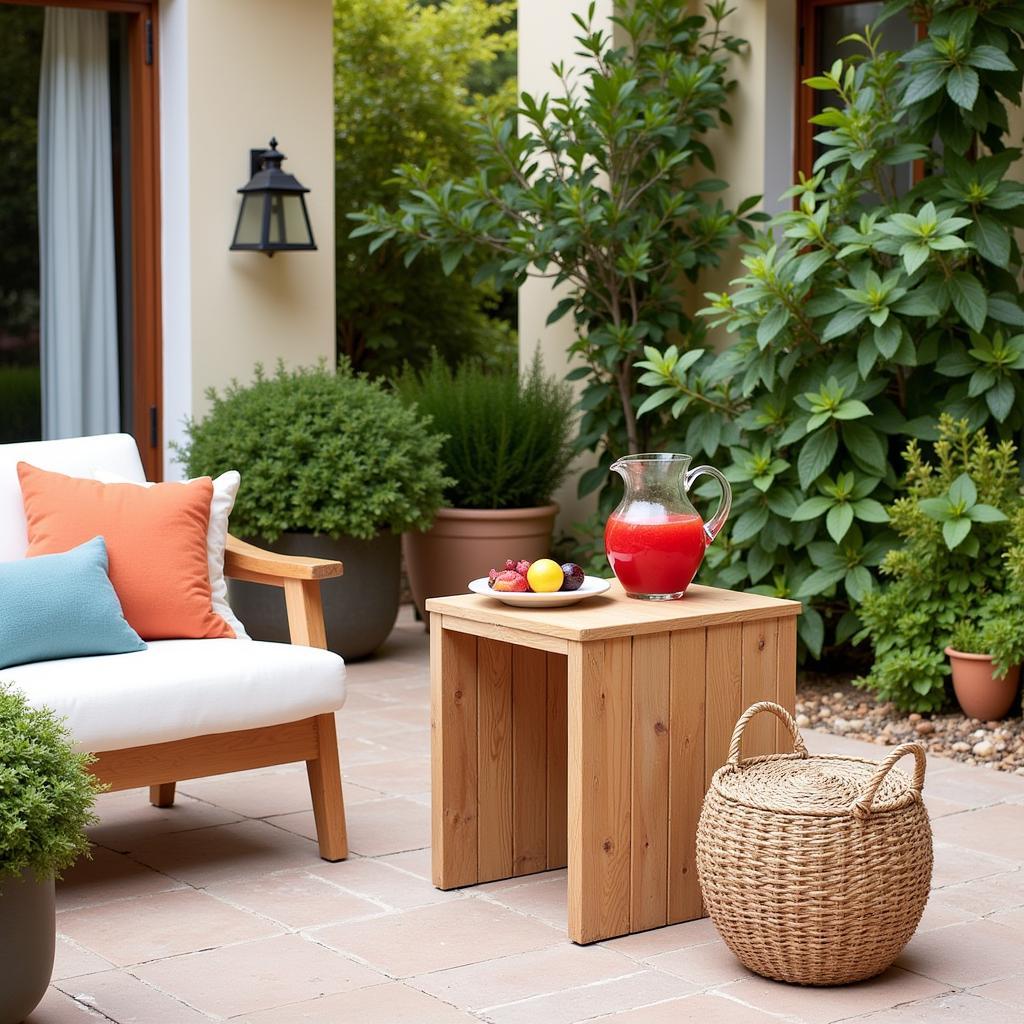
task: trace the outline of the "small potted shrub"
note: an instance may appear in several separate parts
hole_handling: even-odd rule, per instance
[[[90,810],[100,786],[88,771],[90,756],[73,752],[64,725],[50,710],[31,708],[22,694],[9,685],[0,684],[0,1024],[20,1024],[42,999],[51,978],[55,945],[55,878],[88,850],[85,828],[96,820]]]
[[[187,425],[187,440],[177,454],[190,476],[219,474],[233,468],[241,473],[241,484],[230,522],[233,535],[279,552],[342,560],[345,577],[322,587],[328,646],[350,660],[369,655],[387,638],[396,620],[400,593],[400,536],[403,530],[428,528],[442,499],[446,480],[439,455],[441,439],[422,415],[342,361],[334,374],[323,365],[287,371],[281,364],[271,377],[258,366],[250,386],[232,383],[221,395],[211,389],[209,415]],[[257,639],[288,641],[284,599],[279,589],[232,580],[229,587],[232,606],[249,633]]]
[[[1008,440],[993,445],[984,431],[970,432],[967,421],[942,416],[933,458],[927,459],[916,441],[911,441],[905,454],[907,469],[905,492],[888,510],[892,527],[900,541],[883,559],[880,570],[890,581],[866,597],[857,610],[876,656],[871,672],[857,683],[907,711],[932,712],[941,710],[950,700],[946,684],[952,669],[954,691],[967,716],[985,719],[998,718],[1008,710],[1016,687],[1011,671],[1024,653],[1024,505],[1016,447]],[[969,665],[988,674],[991,684],[966,682],[965,670]]]
[[[1018,594],[994,595],[975,609],[971,620],[965,620],[954,629],[950,643],[945,650],[950,659],[954,692],[961,707],[967,716],[985,721],[1003,718],[1014,704],[1020,675],[1020,664],[1024,656],[1024,606]]]
[[[434,426],[445,438],[440,452],[446,473],[452,479],[445,492],[445,503],[430,530],[410,530],[403,536],[403,552],[412,595],[422,615],[426,598],[464,592],[468,582],[509,558],[533,560],[549,555],[557,507],[551,497],[564,480],[573,455],[569,439],[573,424],[573,399],[568,386],[545,376],[538,356],[522,376],[514,370],[490,371],[471,361],[453,371],[437,356],[421,373],[406,369],[394,385],[403,400],[431,417]]]

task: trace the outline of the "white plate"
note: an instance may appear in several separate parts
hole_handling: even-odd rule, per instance
[[[547,593],[494,591],[489,585],[488,576],[473,580],[468,584],[469,590],[476,594],[493,598],[511,606],[542,608],[571,605],[606,592],[610,587],[609,581],[595,576],[585,576],[581,587],[575,591],[560,591]]]

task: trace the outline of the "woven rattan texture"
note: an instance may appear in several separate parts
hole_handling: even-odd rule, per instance
[[[697,865],[705,904],[724,941],[747,968],[772,979],[808,985],[838,985],[869,978],[888,968],[914,933],[928,898],[932,866],[932,837],[927,813],[920,798],[925,758],[919,747],[900,748],[879,764],[859,758],[808,757],[790,716],[776,705],[756,705],[739,721],[730,762],[716,773],[704,803],[697,834]],[[740,761],[738,737],[753,712],[771,710],[790,726],[799,753]],[[913,753],[917,761],[913,781],[892,766],[898,755]]]

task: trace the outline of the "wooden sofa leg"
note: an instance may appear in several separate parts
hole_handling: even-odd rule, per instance
[[[317,716],[319,747],[319,757],[306,763],[321,859],[329,861],[345,860],[348,855],[347,835],[335,719],[333,713]]]
[[[151,804],[159,808],[168,808],[174,805],[176,784],[175,782],[169,782],[150,786],[150,795],[149,797]]]

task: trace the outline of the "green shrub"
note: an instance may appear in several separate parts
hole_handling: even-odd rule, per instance
[[[42,431],[40,374],[38,367],[0,366],[0,443],[39,439]]]
[[[102,787],[86,768],[93,761],[90,755],[73,752],[66,727],[50,710],[30,708],[24,696],[9,684],[0,684],[0,880],[32,870],[39,879],[57,876],[79,857],[90,853],[85,828],[97,820],[90,810],[95,797]]]
[[[334,374],[323,366],[287,371],[281,363],[272,377],[257,366],[253,383],[245,387],[234,381],[222,394],[209,390],[211,409],[204,419],[187,424],[187,441],[176,453],[190,476],[213,475],[237,468],[243,480],[230,522],[234,534],[273,542],[283,531],[297,531],[369,539],[384,531],[428,528],[442,500],[446,479],[439,456],[442,440],[425,417],[404,405],[380,383],[354,373],[345,361]]]
[[[398,246],[387,244],[370,251],[364,241],[350,239],[348,215],[376,202],[395,210],[400,191],[393,179],[395,166],[408,162],[430,162],[443,173],[468,174],[473,168],[467,119],[486,102],[479,93],[500,93],[497,100],[505,110],[514,106],[515,60],[514,3],[467,0],[444,2],[412,0],[334,0],[336,233],[336,294],[338,351],[360,369],[385,374],[405,360],[424,366],[435,348],[454,364],[464,355],[493,353],[500,359],[515,354],[514,332],[506,320],[514,316],[514,295],[503,299],[493,288],[474,285],[472,264],[447,276],[437,255],[407,265]]]
[[[371,247],[397,243],[410,259],[437,259],[452,274],[467,261],[486,259],[477,276],[504,285],[521,283],[530,275],[551,278],[558,287],[548,323],[572,314],[576,329],[570,378],[583,382],[576,449],[597,451],[599,464],[580,476],[579,489],[582,495],[603,488],[612,480],[607,467],[622,454],[647,450],[660,439],[656,420],[637,421],[635,362],[643,356],[643,344],[659,344],[672,335],[700,336],[702,327],[687,315],[681,282],[693,282],[702,268],[717,266],[732,237],[741,229],[752,235],[754,196],[729,210],[718,196],[727,184],[715,176],[709,139],[729,118],[730,60],[747,47],[723,25],[729,12],[724,0],[709,3],[707,16],[696,15],[684,0],[618,0],[614,28],[601,24],[594,5],[578,0],[576,60],[556,65],[557,87],[552,95],[521,95],[521,108],[510,116],[498,111],[476,119],[467,151],[472,167],[464,173],[424,160],[410,160],[398,168],[398,209],[379,203],[352,217],[361,223],[351,237],[372,236]]]
[[[447,473],[454,479],[446,491],[446,500],[455,507],[478,509],[532,507],[547,504],[565,477],[572,455],[569,441],[573,420],[573,401],[569,387],[544,376],[539,356],[522,378],[515,372],[489,372],[475,363],[463,363],[454,373],[437,355],[422,373],[407,368],[396,382],[396,390],[403,400],[420,408],[446,437],[440,453]]]
[[[708,554],[706,581],[810,601],[800,620],[800,636],[814,655],[829,637],[843,643],[859,628],[854,608],[876,588],[878,564],[894,538],[882,506],[891,501],[899,478],[899,456],[910,438],[934,439],[934,424],[944,409],[1007,438],[1024,426],[1024,319],[1018,282],[1022,260],[1013,228],[1024,226],[1024,187],[1009,170],[1021,151],[1007,148],[1007,109],[1021,101],[1024,17],[1014,5],[943,0],[893,1],[886,12],[906,8],[927,30],[922,42],[908,53],[881,53],[874,30],[854,38],[863,52],[807,82],[836,102],[814,118],[823,151],[813,171],[786,194],[797,201],[746,254],[744,275],[702,312],[739,338],[720,354],[679,347],[649,347],[640,382],[649,392],[641,411],[646,417],[668,408],[679,424],[670,444],[728,463],[734,490],[733,518]],[[922,160],[927,174],[908,194],[897,195],[893,169]]]
[[[903,543],[889,551],[880,565],[882,575],[892,580],[865,597],[859,611],[865,627],[860,636],[869,638],[876,656],[871,672],[857,683],[906,710],[938,711],[947,700],[946,681],[950,671],[943,650],[948,645],[970,644],[969,650],[979,645],[995,657],[999,671],[1019,662],[1024,652],[1024,594],[1018,577],[1024,541],[1024,500],[1020,493],[1020,469],[1010,440],[993,445],[982,430],[972,434],[966,420],[955,421],[947,414],[940,421],[934,461],[925,459],[916,440],[906,447],[906,493],[889,507],[892,527]]]

